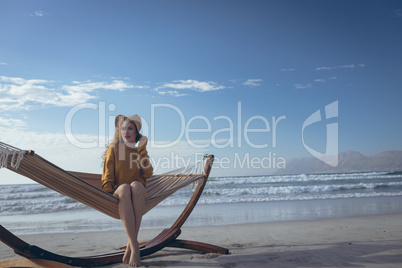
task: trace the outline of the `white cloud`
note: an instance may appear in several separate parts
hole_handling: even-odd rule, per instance
[[[324,83],[329,80],[334,80],[338,78],[335,76],[331,77],[325,79],[319,78],[320,79],[315,79],[314,82],[320,83]]]
[[[352,64],[348,65],[337,66],[327,67],[319,67],[314,70],[320,71],[318,70],[330,70],[343,68],[347,68],[351,69],[356,68],[356,65]],[[365,67],[365,64],[358,64],[357,67]]]
[[[297,84],[293,85],[295,86],[295,89],[303,89],[312,88],[312,84],[308,83],[310,84],[301,85],[303,84]]]
[[[282,68],[284,69],[280,69],[280,71],[295,71],[295,69],[291,68]]]
[[[34,12],[29,14],[30,16],[35,17],[43,17],[49,15],[47,12],[43,11],[34,11]]]
[[[111,79],[116,80],[129,80],[132,78],[125,76],[127,77],[110,77]]]
[[[397,9],[393,12],[394,16],[395,17],[402,17],[402,9]]]
[[[248,79],[247,81],[243,83],[243,85],[250,86],[260,86],[260,82],[264,81],[261,79]]]
[[[177,89],[188,89],[196,91],[201,92],[213,91],[223,89],[226,87],[218,85],[214,82],[202,82],[195,80],[178,80],[176,81],[172,81],[175,83],[169,83],[164,85],[164,87],[172,88]]]
[[[120,80],[113,80],[112,83],[102,82],[86,82],[82,83],[75,81],[73,83],[77,85],[64,85],[63,84],[62,89],[67,91],[68,92],[91,92],[97,89],[115,90],[119,91],[123,91],[129,88],[134,88],[134,86],[126,83]]]
[[[7,119],[0,117],[0,128],[1,126],[8,127],[12,127],[18,129],[24,128],[28,125],[23,120],[17,119]]]
[[[0,65],[8,65],[8,63],[4,62],[0,62]]]
[[[191,90],[199,92],[204,92],[215,91],[220,90],[226,88],[225,86],[219,85],[215,82],[202,82],[195,80],[177,80],[170,83],[166,83],[154,89],[160,94],[163,95],[169,94],[169,95],[178,97],[186,95],[188,94],[184,94],[180,93],[176,90]],[[169,91],[163,90],[167,88],[174,89]]]
[[[337,68],[335,67],[320,67],[316,68],[316,70],[329,70]]]
[[[123,91],[130,88],[142,88],[139,86],[134,86],[119,80],[114,80],[111,82],[93,82],[89,81],[83,82],[73,81],[71,85],[54,86],[54,81],[39,79],[26,79],[18,77],[14,77],[0,76],[0,110],[28,110],[38,106],[47,105],[66,107],[73,106],[80,103],[84,103],[97,97],[91,94],[96,90],[112,90]]]
[[[157,92],[161,95],[168,95],[176,97],[179,97],[189,95],[187,94],[181,94],[177,91],[175,90],[171,91],[173,90],[170,90],[166,91],[159,91]]]

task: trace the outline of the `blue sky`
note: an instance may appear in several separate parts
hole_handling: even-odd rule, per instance
[[[397,1],[122,1],[8,1],[0,0],[0,127],[0,140],[23,149],[32,149],[42,156],[66,169],[100,173],[101,153],[113,127],[113,118],[119,114],[139,114],[145,122],[144,132],[150,139],[149,152],[159,173],[174,166],[172,159],[194,159],[205,153],[214,154],[218,160],[213,171],[214,176],[271,174],[279,163],[297,157],[313,156],[307,147],[321,154],[327,153],[327,124],[337,125],[336,140],[328,139],[337,152],[352,150],[370,155],[389,150],[402,150],[402,108],[400,104],[402,77],[402,3]],[[0,183],[30,182],[1,169]],[[322,119],[303,128],[306,119],[319,110]],[[326,117],[325,107],[332,104],[336,109],[333,118]]]

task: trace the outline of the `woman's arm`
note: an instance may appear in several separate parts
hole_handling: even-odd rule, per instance
[[[102,179],[102,188],[104,191],[112,194],[114,192],[115,184],[115,157],[113,147],[109,147],[106,154],[103,168]]]

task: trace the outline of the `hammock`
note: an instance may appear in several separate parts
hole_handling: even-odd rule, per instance
[[[98,188],[94,184],[101,180],[101,176],[97,174],[74,172],[69,172],[62,169],[31,151],[22,150],[0,142],[0,167],[8,167],[15,172],[73,199],[91,207],[103,213],[116,219],[119,219],[118,206],[118,199]],[[146,190],[145,213],[178,190],[204,177],[206,172],[200,170],[200,165],[204,161],[200,161],[192,166],[184,169],[180,169],[161,175],[155,175],[147,179]],[[200,173],[191,174],[196,170]],[[93,184],[89,182],[96,180]]]
[[[29,150],[22,150],[7,144],[0,142],[0,168],[4,167],[29,178],[47,187],[99,211],[116,219],[120,218],[118,211],[118,199],[100,189],[102,175],[78,172],[66,171]],[[208,178],[213,161],[213,155],[205,156],[203,160],[189,167],[176,170],[165,174],[153,176],[147,180],[146,188],[145,213],[178,190],[192,183],[199,183],[192,197],[180,216],[170,228],[163,231],[158,236],[141,246],[141,256],[148,255],[168,246],[192,249],[208,252],[227,254],[229,250],[216,246],[198,242],[176,239],[180,233],[180,229],[195,206],[202,192]],[[92,256],[84,258],[73,258],[58,255],[39,248],[34,250],[27,250],[35,247],[24,242],[0,225],[0,239],[22,256],[29,258],[42,258],[79,266],[85,266],[104,265],[120,261],[122,253],[108,254],[100,256]]]

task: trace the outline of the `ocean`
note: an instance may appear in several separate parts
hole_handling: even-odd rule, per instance
[[[371,172],[362,173],[303,175],[253,176],[233,177],[220,177],[210,178],[196,207],[184,226],[222,225],[282,221],[303,220],[398,213],[402,213],[402,172]],[[23,185],[0,185],[0,224],[16,234],[56,233],[65,232],[84,232],[108,230],[123,230],[120,221],[107,216],[82,204],[49,189],[39,184],[27,184]],[[144,216],[141,228],[168,228],[178,217],[191,196],[194,189],[191,185],[174,194]]]

